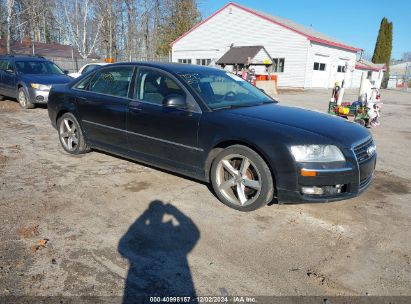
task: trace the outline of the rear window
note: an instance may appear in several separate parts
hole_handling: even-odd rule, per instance
[[[16,61],[15,65],[18,72],[25,74],[41,74],[46,75],[44,74],[53,75],[64,75],[64,73],[57,65],[52,62],[46,61]]]

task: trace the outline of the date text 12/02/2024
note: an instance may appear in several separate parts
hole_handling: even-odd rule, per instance
[[[253,297],[234,296],[230,297],[225,296],[211,297],[205,297],[199,296],[197,297],[150,297],[150,303],[256,303],[256,299]]]

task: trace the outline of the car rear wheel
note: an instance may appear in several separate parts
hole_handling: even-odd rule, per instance
[[[3,101],[5,98],[3,95],[0,95],[0,101]]]
[[[25,109],[30,109],[34,108],[34,104],[30,102],[29,98],[25,91],[23,87],[20,87],[18,91],[18,101],[21,107]]]
[[[83,133],[77,120],[73,114],[69,113],[65,113],[59,118],[57,123],[60,142],[62,146],[65,151],[71,154],[80,154],[85,153],[91,151],[85,140]]]
[[[213,163],[211,170],[211,180],[215,193],[222,202],[228,206],[237,210],[244,211],[252,211],[264,206],[273,200],[274,188],[273,179],[269,167],[259,154],[247,147],[240,145],[234,145],[223,150],[216,158]]]

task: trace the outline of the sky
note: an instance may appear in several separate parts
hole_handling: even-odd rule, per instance
[[[393,40],[392,59],[400,59],[403,53],[411,50],[411,0],[394,0],[390,1],[384,0],[306,0],[236,0],[232,1],[247,7],[292,20],[293,21],[307,26],[311,26],[316,30],[352,46],[364,49],[364,53],[369,56],[373,54],[381,20],[383,17],[387,17],[389,21],[393,22]],[[201,14],[204,19],[231,1],[211,0],[198,0]]]

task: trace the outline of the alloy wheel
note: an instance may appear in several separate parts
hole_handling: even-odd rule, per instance
[[[216,181],[219,192],[228,200],[233,204],[243,207],[250,205],[258,199],[261,191],[262,182],[260,173],[254,163],[248,158],[242,155],[236,154],[230,154],[221,159],[217,166],[216,175]]]
[[[20,89],[18,96],[19,103],[20,103],[23,108],[25,108],[27,105],[27,99],[25,93],[21,90]]]
[[[79,139],[78,132],[76,125],[72,120],[68,118],[65,118],[61,121],[59,131],[60,139],[63,145],[69,152],[75,151],[79,143]]]

